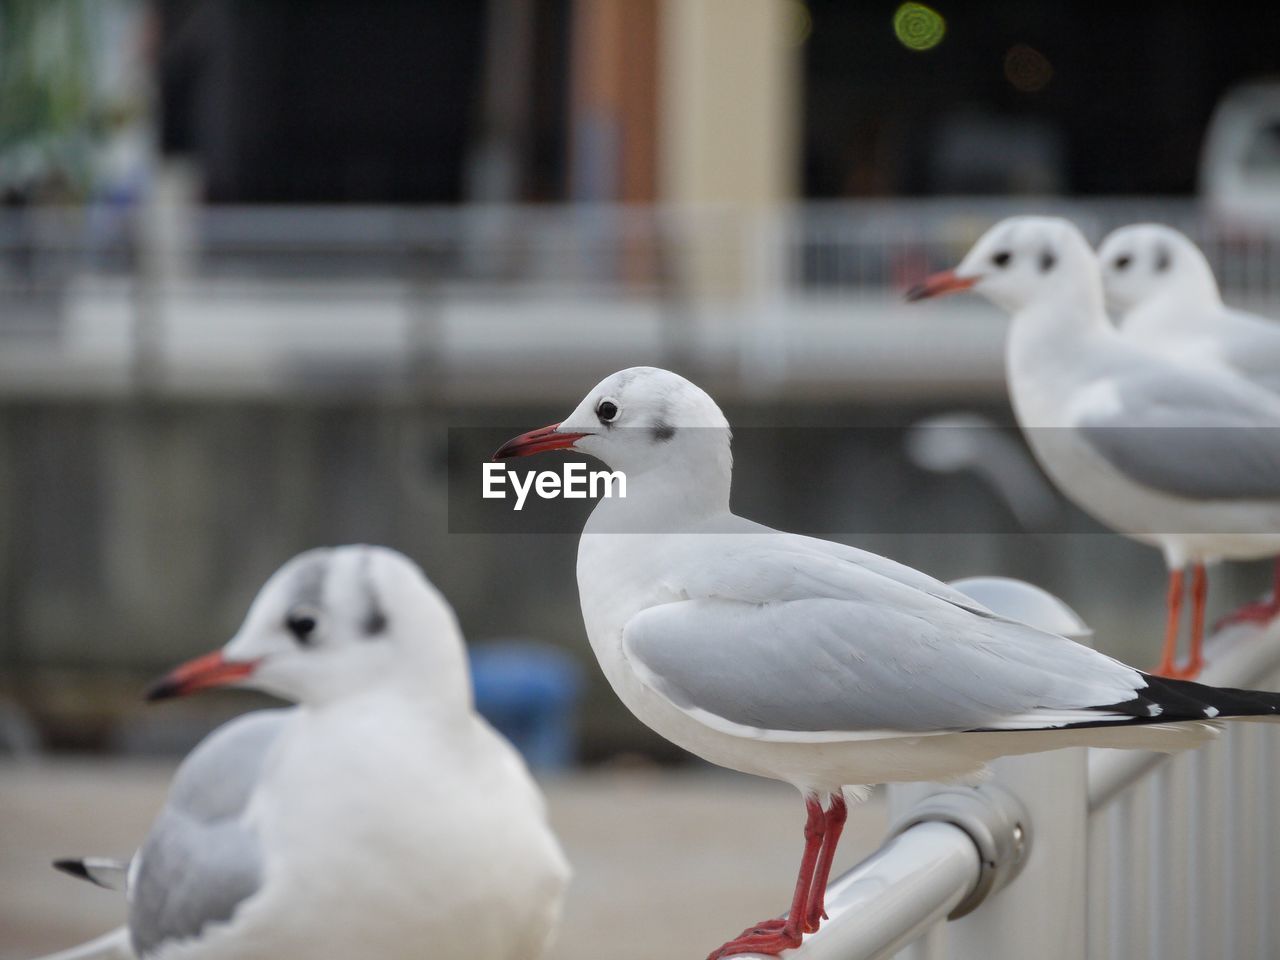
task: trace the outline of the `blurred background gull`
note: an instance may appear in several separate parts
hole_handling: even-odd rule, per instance
[[[788,793],[693,767],[618,705],[587,654],[573,580],[576,534],[589,503],[558,527],[500,528],[459,490],[480,484],[479,464],[513,426],[549,421],[607,372],[643,362],[679,370],[715,394],[738,429],[736,507],[777,527],[836,536],[938,575],[1017,574],[1069,599],[1111,654],[1147,659],[1161,626],[1149,599],[1164,590],[1159,556],[1097,527],[1042,485],[1019,449],[1003,386],[1004,317],[974,297],[913,311],[899,302],[908,283],[952,262],[998,217],[1030,211],[1068,215],[1095,241],[1120,224],[1156,219],[1183,229],[1207,251],[1229,304],[1280,318],[1280,80],[1280,10],[1225,11],[1185,2],[1132,5],[1095,19],[1043,0],[984,7],[820,0],[493,0],[437,3],[319,0],[0,0],[0,958],[72,943],[112,908],[46,871],[51,856],[79,852],[126,853],[155,808],[173,757],[253,698],[235,695],[146,710],[138,695],[147,677],[228,637],[257,584],[286,557],[315,544],[387,543],[418,560],[455,605],[474,651],[481,707],[552,779],[551,804],[579,872],[558,957],[588,956],[647,902],[668,916],[682,893],[656,881],[662,862],[722,879],[726,918],[778,908],[783,891],[722,878],[743,824],[789,813]],[[605,794],[684,824],[700,839],[664,861],[638,832],[629,861],[594,800]],[[1266,565],[1231,565],[1210,603],[1223,613],[1268,583]],[[663,932],[673,944],[712,941],[723,922],[714,909]],[[844,855],[864,853],[877,839],[876,807]],[[73,928],[60,909],[79,897],[100,911]]]

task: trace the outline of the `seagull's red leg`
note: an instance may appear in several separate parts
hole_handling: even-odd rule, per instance
[[[825,815],[825,828],[823,842],[817,863],[808,900],[808,907],[802,932],[809,933],[816,932],[822,920],[828,919],[825,909],[825,894],[835,853],[847,816],[847,806],[842,793],[838,791],[831,796],[830,803]]]
[[[825,832],[826,818],[820,802],[816,796],[805,796],[806,822],[804,830],[805,845],[790,909],[785,919],[774,918],[752,926],[736,938],[727,942],[708,956],[707,960],[716,960],[741,953],[756,953],[774,956],[784,950],[798,946],[802,939],[802,926]]]
[[[1170,571],[1167,601],[1168,608],[1165,641],[1161,661],[1155,672],[1162,676],[1172,676],[1176,671],[1176,657],[1183,598],[1183,570],[1175,569]]]
[[[1185,667],[1177,668],[1171,673],[1165,675],[1181,679],[1195,679],[1204,667],[1203,649],[1205,609],[1207,590],[1207,581],[1205,568],[1203,564],[1198,563],[1192,566],[1192,618],[1190,652],[1188,661]]]
[[[1215,631],[1224,627],[1240,623],[1250,623],[1260,625],[1266,625],[1280,613],[1280,556],[1273,565],[1273,587],[1270,597],[1260,601],[1250,603],[1243,606],[1219,620],[1214,626]]]

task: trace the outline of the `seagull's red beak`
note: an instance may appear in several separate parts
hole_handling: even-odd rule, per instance
[[[233,661],[226,659],[221,651],[215,651],[187,662],[177,667],[154,683],[146,692],[145,700],[153,701],[186,695],[202,689],[229,684],[246,678],[252,674],[260,661]]]
[[[907,292],[905,299],[909,302],[965,291],[974,286],[978,279],[977,277],[958,277],[953,269],[932,274],[921,283],[916,285]]]
[[[571,432],[561,433],[557,431],[561,425],[557,423],[522,434],[504,443],[493,455],[491,459],[495,461],[526,456],[552,450],[572,448],[575,442],[588,434]]]

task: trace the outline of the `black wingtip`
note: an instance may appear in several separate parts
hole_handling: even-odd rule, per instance
[[[1272,692],[1212,686],[1196,682],[1143,674],[1149,686],[1142,692],[1154,702],[1165,708],[1165,715],[1178,714],[1178,719],[1203,720],[1255,717],[1280,716],[1280,695]]]
[[[78,858],[66,858],[53,860],[53,868],[79,879],[88,881],[98,886],[103,886],[93,876],[86,866],[83,860]]]

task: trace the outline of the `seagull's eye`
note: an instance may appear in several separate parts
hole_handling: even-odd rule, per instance
[[[1123,254],[1113,259],[1113,267],[1118,271],[1123,272],[1132,264],[1132,257],[1127,254]]]
[[[596,408],[596,414],[601,423],[610,423],[614,421],[619,414],[619,408],[616,402],[608,398],[600,400]]]
[[[317,625],[316,618],[310,614],[300,613],[294,613],[287,616],[285,623],[287,629],[302,646],[311,643],[311,636]]]
[[[991,262],[997,267],[1002,269],[1008,266],[1012,258],[1012,254],[1008,251],[1000,251],[991,256]]]

